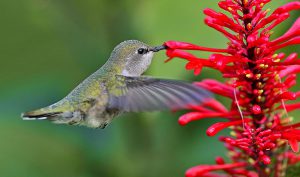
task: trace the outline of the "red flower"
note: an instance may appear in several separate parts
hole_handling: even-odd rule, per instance
[[[300,96],[300,92],[295,93],[288,90],[296,84],[296,76],[300,71],[300,60],[295,52],[286,57],[284,53],[275,53],[280,49],[291,45],[300,44],[300,17],[286,33],[274,40],[269,39],[273,29],[288,18],[290,11],[300,9],[300,2],[291,2],[276,9],[268,16],[269,11],[262,8],[272,0],[223,0],[219,2],[219,7],[228,12],[231,16],[209,9],[204,10],[206,24],[223,34],[229,41],[227,49],[210,48],[184,42],[168,41],[163,44],[167,47],[168,61],[176,57],[187,60],[186,70],[194,70],[195,75],[199,75],[203,67],[209,67],[217,70],[222,73],[223,77],[230,79],[224,83],[209,79],[194,83],[215,93],[227,97],[233,101],[229,111],[221,103],[213,99],[202,105],[191,107],[192,112],[182,115],[179,119],[180,125],[185,125],[189,122],[206,118],[221,117],[226,121],[216,123],[207,129],[207,136],[213,136],[223,129],[232,126],[233,137],[220,137],[229,152],[232,163],[227,163],[219,159],[216,165],[202,165],[189,169],[186,173],[186,177],[209,176],[225,176],[212,171],[221,170],[231,176],[279,176],[284,170],[280,164],[284,162],[283,158],[288,158],[290,165],[298,162],[300,158],[290,152],[284,152],[287,142],[296,153],[299,149],[298,144],[300,137],[300,123],[291,124],[291,120],[286,113],[300,108],[300,103],[285,104],[286,101],[295,100]],[[208,59],[198,57],[188,52],[190,50],[213,52]],[[273,173],[268,169],[274,168]]]

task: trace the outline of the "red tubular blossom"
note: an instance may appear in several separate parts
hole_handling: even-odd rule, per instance
[[[221,26],[217,24],[215,19],[208,17],[205,19],[205,23],[209,26],[220,32],[231,41],[238,41],[238,38],[232,34],[230,33]]]
[[[243,31],[245,29],[238,24],[234,23],[234,21],[226,16],[225,14],[215,12],[214,10],[210,9],[206,8],[208,9],[204,9],[204,14],[206,14],[206,15],[211,17],[216,20],[216,23],[217,21],[218,25],[220,25],[224,26],[228,28],[232,28],[235,32]]]
[[[170,59],[171,58],[177,57],[186,59],[190,61],[194,60],[194,61],[198,60],[198,58],[191,54],[187,52],[177,49],[171,49],[173,50],[168,49],[167,51],[167,55]]]
[[[234,88],[232,86],[223,84],[224,83],[219,82],[215,80],[210,79],[206,79],[201,82],[196,82],[195,84],[200,86],[214,93],[222,95],[226,97],[228,97],[232,99],[234,98],[234,96],[233,92]]]
[[[300,130],[300,123],[291,123],[292,119],[287,114],[292,111],[300,108],[300,103],[285,103],[291,100],[296,100],[300,95],[300,91],[291,93],[290,88],[296,85],[297,75],[300,71],[300,60],[295,52],[288,55],[275,52],[288,46],[300,44],[300,17],[293,24],[283,35],[272,40],[272,30],[289,18],[291,11],[300,9],[300,1],[291,2],[279,7],[269,14],[270,9],[262,10],[272,0],[219,0],[218,6],[229,13],[222,13],[206,7],[203,12],[206,16],[204,21],[206,25],[218,31],[228,39],[228,45],[226,49],[220,49],[205,47],[190,43],[175,41],[168,41],[164,43],[167,49],[169,60],[176,57],[187,60],[185,70],[193,70],[195,75],[199,75],[205,66],[219,71],[226,80],[225,83],[211,79],[206,79],[195,84],[216,94],[229,98],[231,103],[226,107],[216,100],[212,99],[201,105],[191,107],[192,112],[186,113],[179,118],[179,124],[184,125],[192,121],[216,117],[225,118],[227,122],[218,122],[210,126],[206,132],[208,136],[213,136],[223,129],[231,127],[231,136],[219,138],[225,145],[229,152],[229,156],[232,163],[227,163],[221,158],[217,158],[216,165],[202,165],[189,169],[186,173],[186,177],[215,176],[231,176],[266,177],[273,176],[277,177],[284,173],[284,159],[288,157],[289,165],[300,161],[298,156],[286,151],[285,145],[289,145],[294,152],[299,152]],[[189,52],[191,50],[213,52],[210,56],[206,58],[201,58]],[[224,174],[215,173],[216,170],[223,170]],[[268,169],[274,169],[273,173]]]
[[[300,18],[298,18],[296,22],[293,25],[285,34],[278,38],[270,42],[271,45],[273,45],[281,43],[286,41],[292,38],[300,35]]]
[[[167,49],[167,56],[170,58],[164,62],[167,62],[174,58],[175,57],[177,57],[185,59],[189,61],[186,66],[186,69],[189,70],[194,70],[194,74],[196,75],[200,74],[201,71],[203,66],[211,67],[212,65],[212,63],[207,60],[195,57],[195,56],[189,53],[178,49],[174,49],[174,50],[169,49],[168,51]]]
[[[209,99],[209,100],[205,102],[203,106],[206,106],[213,109],[217,112],[221,112],[223,113],[228,112],[227,108],[222,104],[216,100],[214,99]]]
[[[250,122],[252,120],[250,119],[243,119],[245,120],[240,120],[228,122],[219,122],[214,124],[207,129],[206,134],[209,136],[213,136],[215,135],[220,131],[231,126],[236,125],[240,125],[244,123]]]
[[[192,50],[197,50],[211,52],[217,52],[226,53],[229,51],[226,49],[220,49],[204,47],[196,45],[190,43],[175,41],[168,41],[163,44],[169,49],[175,49]]]
[[[284,154],[285,158],[286,158],[290,161],[287,162],[290,164],[295,164],[299,162],[300,160],[300,156],[290,152],[286,152],[288,153]]]
[[[271,50],[275,51],[281,49],[290,45],[293,45],[300,44],[300,37],[296,37],[294,38],[293,38],[283,43],[276,45],[272,47],[271,46]]]
[[[299,152],[299,147],[298,143],[300,140],[300,130],[294,129],[290,129],[292,130],[287,130],[282,132],[282,138],[288,140],[289,144],[294,152]]]
[[[190,168],[186,173],[186,177],[199,177],[206,176],[204,175],[210,172],[210,171],[221,170],[231,169],[241,167],[243,167],[247,164],[243,163],[236,163],[232,164],[216,165],[201,165],[194,167]]]
[[[205,112],[206,113],[198,112],[191,112],[186,114],[185,114],[180,117],[178,122],[179,122],[180,125],[185,125],[192,121],[198,120],[211,117],[217,117],[230,118],[230,117],[238,115],[238,113],[236,112]]]
[[[292,11],[293,10],[295,10],[300,9],[300,2],[298,1],[294,1],[296,2],[290,2],[276,9],[273,13],[274,14],[279,14]]]
[[[279,76],[282,78],[286,76],[291,74],[295,74],[300,73],[300,66],[292,65],[287,68],[279,72]]]
[[[297,103],[293,104],[285,104],[284,106],[282,105],[278,108],[281,109],[285,108],[288,112],[298,109],[300,109],[300,103]]]

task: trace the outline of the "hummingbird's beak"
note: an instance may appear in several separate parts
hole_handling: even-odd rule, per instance
[[[167,48],[165,45],[161,45],[163,46],[157,46],[149,49],[150,51],[157,52],[161,50],[163,50]]]

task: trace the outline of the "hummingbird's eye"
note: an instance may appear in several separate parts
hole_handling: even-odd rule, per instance
[[[139,48],[137,52],[139,53],[137,54],[144,54],[148,52],[148,50],[144,48]]]

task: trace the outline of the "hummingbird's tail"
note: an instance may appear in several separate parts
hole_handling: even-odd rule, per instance
[[[22,119],[25,120],[48,120],[54,123],[61,124],[65,124],[76,125],[82,122],[83,116],[80,111],[74,112],[70,107],[64,106],[64,102],[59,102],[52,105],[39,109],[27,112],[21,114]]]
[[[47,107],[45,108],[43,108],[32,111],[26,112],[21,114],[21,116],[23,120],[43,120],[47,119],[50,120],[62,114],[62,112],[58,112],[54,110],[52,110]]]

